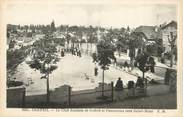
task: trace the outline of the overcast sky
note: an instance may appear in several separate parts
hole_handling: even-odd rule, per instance
[[[91,25],[95,26],[98,25],[106,27],[125,27],[129,26],[133,28],[134,27],[136,27],[140,25],[157,25],[161,24],[165,22],[169,22],[172,20],[177,20],[176,11],[176,6],[174,5],[119,5],[54,5],[45,5],[39,6],[41,5],[18,4],[20,5],[9,5],[7,8],[7,22],[13,24],[18,24],[22,25],[27,24],[50,24],[52,20],[54,20],[56,25],[57,26],[62,24],[75,25],[87,25],[85,26]]]

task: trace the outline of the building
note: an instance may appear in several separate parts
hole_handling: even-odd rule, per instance
[[[153,42],[152,43],[156,42],[157,39],[161,39],[162,35],[161,37],[161,32],[159,27],[157,26],[141,26],[137,27],[134,31],[134,32],[141,34],[142,37],[145,42],[149,43]]]
[[[177,22],[175,21],[171,21],[171,22],[163,26],[161,26],[162,40],[162,42],[164,49],[165,54],[166,52],[170,52],[171,50],[170,41],[171,43],[171,33],[173,36],[177,36]],[[173,42],[175,45],[176,47],[176,40],[177,40],[176,38],[175,42]]]
[[[157,26],[140,26],[136,28],[133,32],[134,33],[140,37],[143,42],[142,43],[143,45],[141,49],[140,48],[137,50],[136,50],[135,54],[136,56],[138,52],[137,51],[141,51],[140,52],[144,51],[148,51],[148,53],[150,53],[155,56],[157,56],[157,45],[156,45],[159,40],[162,40],[161,28]]]

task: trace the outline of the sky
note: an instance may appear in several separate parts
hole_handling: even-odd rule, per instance
[[[177,20],[176,10],[176,6],[174,5],[159,5],[115,5],[93,4],[91,5],[87,4],[83,5],[76,4],[78,5],[61,5],[57,4],[45,5],[40,5],[32,4],[34,5],[24,4],[19,4],[15,5],[10,3],[7,7],[6,13],[7,19],[7,23],[14,24],[26,25],[33,24],[50,24],[53,19],[54,21],[56,26],[63,25],[83,25],[87,26],[91,25],[95,26],[110,27],[118,28],[122,27],[126,27],[128,26],[134,28],[141,25],[157,25],[161,24],[165,22],[169,22],[172,20]]]

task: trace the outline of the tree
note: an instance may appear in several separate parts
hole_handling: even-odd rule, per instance
[[[158,46],[156,43],[148,43],[150,44],[146,44],[146,51],[150,54],[156,56],[158,51],[157,52]],[[161,51],[162,50],[159,50],[159,54]],[[159,49],[161,49],[160,47]]]
[[[69,49],[69,45],[71,38],[71,36],[70,36],[68,31],[69,27],[70,26],[66,25],[65,30],[65,36],[66,34],[65,38],[66,36],[67,46],[67,51]]]
[[[87,40],[87,44],[90,43],[90,52],[92,50],[92,44],[95,42],[95,30],[94,27],[93,27],[90,25],[88,29],[88,40]],[[88,46],[88,45],[87,45]]]
[[[117,40],[116,43],[116,48],[118,52],[119,56],[121,56],[121,51],[123,51],[127,49],[127,44],[126,33],[126,29],[125,28],[121,28],[117,34],[116,35]]]
[[[164,52],[163,46],[162,39],[158,39],[160,38],[156,39],[157,49],[157,53],[158,59],[159,61],[161,57],[163,52]]]
[[[133,66],[133,62],[135,57],[135,49],[138,48],[142,48],[143,46],[143,41],[141,35],[138,33],[134,32],[129,35],[126,35],[127,40],[128,40],[129,54],[131,66]]]
[[[135,57],[135,45],[134,40],[130,39],[132,40],[129,40],[129,51],[130,63],[132,67],[133,65],[133,61]]]
[[[170,67],[174,66],[173,65],[173,59],[174,51],[176,47],[175,41],[176,43],[177,34],[173,34],[173,32],[170,32],[170,35],[168,35],[168,41],[170,45],[171,50],[170,51],[170,56],[171,54],[170,61]]]
[[[111,59],[112,59],[116,58],[114,56],[114,48],[112,44],[108,41],[104,40],[103,40],[99,42],[97,46],[98,55],[98,59],[99,65],[100,65],[102,70],[103,70],[102,81],[102,98],[105,98],[104,93],[104,71],[108,69],[109,69],[109,65],[111,64]]]
[[[15,47],[16,43],[16,41],[14,40],[10,40],[9,47],[9,49],[11,49]]]
[[[144,84],[145,78],[144,79],[145,73],[146,72],[149,70],[148,62],[149,64],[148,60],[148,56],[147,53],[143,52],[145,53],[143,53],[139,55],[137,60],[138,66],[138,67],[140,70],[141,72],[142,70],[143,76],[142,74],[143,82]],[[147,87],[147,83],[146,81],[146,85]]]
[[[116,43],[116,48],[118,52],[119,58],[121,55],[122,46],[123,48],[125,46],[121,39],[119,39]]]
[[[29,66],[34,69],[37,70],[39,70],[41,74],[43,74],[45,75],[40,78],[46,78],[47,82],[47,102],[49,103],[50,98],[49,87],[49,74],[50,74],[58,67],[55,65],[54,64],[59,61],[59,59],[56,53],[56,49],[55,45],[52,40],[52,37],[48,35],[46,35],[44,39],[41,39],[35,42],[34,42],[32,51],[33,51],[34,55],[33,53],[33,58],[31,59],[33,59]]]
[[[24,61],[27,56],[29,52],[29,46],[24,46],[19,49],[11,50],[12,49],[7,50],[7,69],[13,69],[17,67],[20,63]]]

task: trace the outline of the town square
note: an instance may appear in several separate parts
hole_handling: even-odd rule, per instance
[[[176,5],[156,5],[142,6],[144,5],[118,6],[114,7],[109,5],[91,5],[69,6],[65,5],[51,7],[48,9],[41,9],[35,5],[34,7],[26,6],[11,7],[8,14],[10,18],[7,27],[6,51],[7,55],[6,68],[7,74],[6,79],[7,101],[7,108],[98,108],[125,108],[138,109],[142,108],[149,109],[176,109],[177,107],[177,33],[178,31],[176,9]],[[28,12],[31,13],[24,16],[15,14],[14,12]],[[36,18],[42,16],[42,21]],[[24,22],[20,17],[25,17]],[[30,16],[36,19],[29,19]]]

